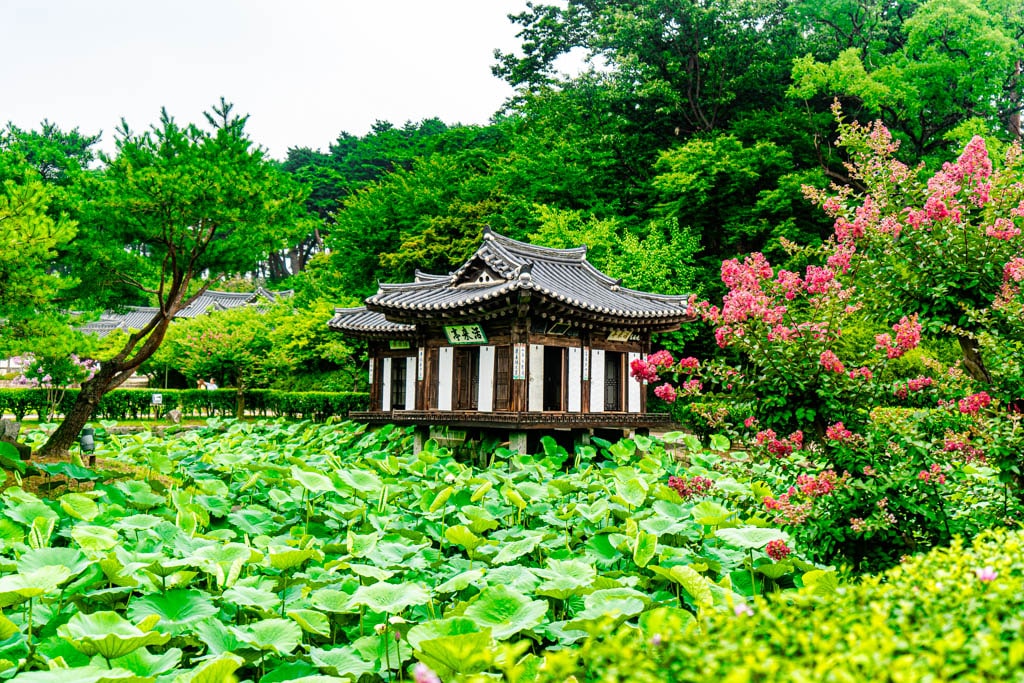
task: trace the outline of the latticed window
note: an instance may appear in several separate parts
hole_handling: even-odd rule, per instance
[[[406,388],[407,364],[405,358],[393,358],[391,364],[391,406],[393,410],[404,410],[406,407]]]

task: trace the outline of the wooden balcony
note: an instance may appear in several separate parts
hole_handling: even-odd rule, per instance
[[[666,428],[672,424],[670,415],[666,413],[642,413],[607,412],[599,413],[535,412],[507,412],[394,410],[390,411],[379,411],[349,412],[350,419],[371,424],[422,425],[504,429],[516,431],[554,429],[609,429]]]

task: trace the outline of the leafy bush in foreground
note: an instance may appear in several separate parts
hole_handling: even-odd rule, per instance
[[[902,683],[957,681],[1024,681],[1024,533],[993,531],[979,536],[969,548],[960,542],[905,561],[881,576],[866,578],[856,585],[838,588],[832,577],[800,590],[757,599],[752,606],[740,605],[732,613],[710,612],[697,621],[680,614],[651,615],[637,628],[624,627],[591,637],[578,648],[545,655],[537,683],[560,683],[572,675],[583,681],[679,682],[802,681],[813,682],[898,681]]]

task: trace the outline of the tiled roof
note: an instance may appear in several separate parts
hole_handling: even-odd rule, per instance
[[[390,336],[405,334],[411,334],[415,332],[415,325],[395,323],[387,320],[383,314],[375,311],[369,311],[364,307],[356,308],[336,308],[334,317],[327,323],[330,328],[340,331],[364,335],[373,335],[380,334]]]
[[[408,314],[453,311],[466,307],[478,307],[519,291],[536,293],[565,307],[625,322],[681,322],[693,319],[688,307],[688,296],[652,294],[622,287],[620,282],[600,272],[586,260],[586,248],[556,249],[526,244],[498,234],[486,227],[483,243],[469,260],[456,271],[446,276],[431,276],[418,273],[414,283],[381,284],[378,292],[366,300],[367,309],[402,318]]]
[[[175,318],[193,318],[206,313],[236,308],[245,305],[268,303],[291,296],[292,291],[270,292],[260,287],[253,292],[230,292],[208,291],[198,297],[188,306],[177,313]],[[82,332],[100,337],[105,337],[117,328],[123,331],[138,330],[145,326],[159,310],[155,307],[128,306],[121,312],[108,311],[102,314],[99,319],[86,324],[79,328]]]

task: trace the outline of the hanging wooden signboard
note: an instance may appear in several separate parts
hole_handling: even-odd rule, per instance
[[[488,340],[480,324],[472,324],[470,325],[445,326],[444,329],[448,342],[452,345],[473,345],[486,344]]]

